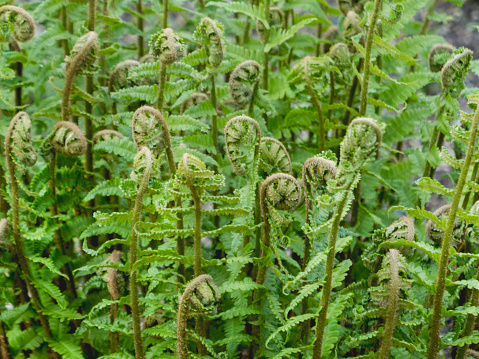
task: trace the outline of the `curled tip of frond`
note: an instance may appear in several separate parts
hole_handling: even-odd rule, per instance
[[[300,205],[302,198],[302,190],[298,181],[291,175],[283,173],[276,173],[266,178],[263,183],[260,190],[261,202],[264,215],[266,215],[267,210],[272,208],[276,210],[295,210]]]
[[[261,76],[261,68],[260,64],[253,60],[248,60],[238,65],[231,74],[229,82],[229,91],[234,101],[239,105],[245,105],[250,103],[251,99],[254,94],[254,88],[246,85],[249,84],[253,86],[260,82]]]
[[[152,63],[157,61],[155,57],[150,54],[146,54],[139,59],[139,63],[141,64],[146,63]]]
[[[0,245],[5,244],[11,242],[9,241],[10,229],[10,225],[7,219],[5,218],[4,218],[0,220]]]
[[[465,87],[464,82],[468,72],[472,59],[472,51],[466,48],[460,48],[455,51],[453,56],[448,60],[442,68],[441,73],[441,83],[444,90],[449,92],[453,97],[458,97],[460,93]]]
[[[153,35],[149,44],[150,50],[150,54],[160,59],[163,64],[168,65],[172,64],[185,55],[186,50],[183,44],[183,40],[170,28],[166,28],[161,31]]]
[[[192,93],[189,98],[183,102],[180,109],[180,113],[183,114],[188,108],[199,105],[206,100],[208,100],[208,96],[206,94],[202,93]]]
[[[65,61],[67,65],[67,68],[71,68],[75,73],[78,71],[82,72],[85,71],[91,71],[97,59],[97,55],[99,48],[98,36],[96,32],[92,31],[80,37],[76,42],[71,51],[70,55],[65,58]]]
[[[16,41],[23,42],[28,42],[35,36],[36,26],[33,17],[26,11],[20,7],[9,5],[0,6],[0,42],[7,41],[11,35]]]
[[[261,138],[261,131],[259,125],[256,120],[242,114],[241,116],[237,116],[229,120],[224,129],[226,150],[229,159],[232,164],[234,170],[237,175],[242,176],[246,174],[246,168],[248,160],[248,150],[256,146]]]
[[[333,61],[335,66],[340,67],[350,66],[350,54],[349,49],[347,45],[343,43],[337,43],[331,47],[328,54],[329,56]]]
[[[144,192],[148,183],[152,169],[153,162],[152,158],[152,154],[149,148],[144,145],[135,156],[133,166],[133,170],[130,175],[131,179],[140,184],[141,189],[137,192]]]
[[[361,25],[360,27],[361,20],[360,16],[355,11],[351,10],[347,14],[342,26],[344,31],[345,31],[345,36],[349,37],[358,34],[362,32]]]
[[[190,299],[191,304],[192,308],[199,312],[206,313],[210,313],[215,311],[217,302],[221,299],[220,291],[217,285],[211,280],[204,280],[197,284]]]
[[[444,230],[440,228],[432,221],[428,220],[426,227],[426,233],[428,237],[433,241],[440,244],[444,235]],[[451,204],[450,204],[439,207],[434,213],[434,214],[439,220],[443,220],[449,216],[451,208]],[[453,236],[454,238],[458,238],[457,231],[460,231],[462,224],[460,219],[457,217],[454,223]]]
[[[341,12],[346,16],[348,12],[353,11],[354,11],[360,14],[363,12],[363,5],[364,1],[360,0],[337,0],[338,6]]]
[[[52,131],[52,135],[50,139],[50,143],[56,152],[60,153],[66,156],[70,156],[74,157],[82,155],[86,152],[87,146],[87,141],[85,136],[79,127],[74,123],[65,121],[61,121],[54,126]]]
[[[414,241],[415,237],[415,229],[413,220],[409,217],[404,216],[398,220],[392,223],[390,226],[386,228],[385,233],[385,239],[387,240],[404,239],[410,241]]]
[[[333,161],[319,156],[315,156],[306,160],[303,166],[302,175],[303,185],[306,186],[308,185],[317,188],[321,188],[326,186],[329,180],[336,177],[337,172],[336,163]]]
[[[106,275],[107,287],[109,292],[113,300],[117,300],[121,298],[125,287],[125,282],[124,278],[122,274],[118,269],[109,267]],[[114,250],[108,258],[108,262],[116,263],[121,264],[122,251]]]
[[[330,44],[334,43],[338,42],[337,41],[340,36],[338,28],[336,25],[332,25],[324,32],[323,36],[322,36],[324,40],[330,41],[330,43],[325,42],[321,44],[321,50],[323,54],[324,54],[329,52],[332,45]]]
[[[346,135],[340,146],[340,156],[341,162],[348,161],[350,165],[355,166],[360,165],[379,149],[382,139],[382,130],[373,118],[356,118],[351,123],[348,128]]]
[[[214,174],[213,172],[207,169],[205,164],[197,157],[189,153],[184,153],[181,159],[178,164],[177,175],[186,179],[187,185],[191,181],[196,178],[211,178]]]
[[[268,174],[275,173],[273,172],[292,173],[292,165],[290,157],[288,152],[283,144],[279,141],[274,138],[268,137],[262,137],[260,145],[260,165],[263,170]]]
[[[168,127],[164,116],[155,108],[148,106],[142,106],[134,113],[132,121],[132,131],[133,139],[137,149],[141,149],[144,146],[148,147],[156,158],[167,147],[171,146],[171,139]]]
[[[279,8],[277,7],[270,7],[268,23],[270,27],[284,28],[285,24],[285,15],[283,11]],[[266,29],[263,23],[259,20],[257,20],[256,27],[261,40],[264,42],[265,40],[265,31]]]
[[[429,52],[428,57],[428,65],[431,72],[439,72],[447,61],[451,54],[455,51],[455,47],[449,44],[445,43],[440,43],[442,44],[437,44],[433,46]]]
[[[37,154],[32,143],[32,123],[27,113],[20,111],[11,121],[5,137],[5,147],[7,155],[9,154],[18,162],[28,167],[33,166],[37,160]]]
[[[131,69],[140,65],[139,61],[133,60],[126,60],[116,65],[115,69],[110,73],[109,82],[109,86],[110,90],[117,90],[134,86],[135,82],[129,79],[128,76],[130,69]]]
[[[110,140],[118,138],[121,139],[125,138],[125,136],[119,132],[118,131],[105,129],[105,130],[98,131],[93,137],[92,141],[94,145],[101,142]]]
[[[223,25],[220,23],[215,21],[208,17],[204,17],[196,29],[195,34],[195,38],[202,46],[207,48],[208,56],[208,66],[210,70],[216,70],[220,65],[225,55],[225,49],[223,35]]]

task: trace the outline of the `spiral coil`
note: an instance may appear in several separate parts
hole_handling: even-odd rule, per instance
[[[249,104],[254,94],[254,89],[261,79],[261,66],[256,61],[250,60],[241,63],[235,68],[230,77],[229,84],[229,91],[233,99],[238,105],[243,106]]]
[[[26,167],[31,167],[37,162],[37,154],[33,146],[32,139],[32,123],[28,114],[22,111],[17,114],[11,121],[5,137],[5,147],[6,155],[10,155],[15,162]]]
[[[446,43],[441,44],[437,44],[433,46],[429,52],[428,57],[428,65],[431,72],[439,72],[447,61],[451,54],[455,51],[455,47]]]
[[[292,172],[292,165],[290,157],[284,145],[279,141],[273,138],[269,137],[262,137],[260,145],[260,166],[266,174],[271,174],[275,172],[290,173]]]
[[[116,66],[111,73],[109,79],[109,87],[110,91],[117,91],[120,89],[132,87],[138,84],[133,80],[129,79],[128,75],[130,70],[140,65],[139,61],[131,60],[126,60],[116,65]]]
[[[149,44],[150,50],[150,54],[155,57],[159,58],[162,63],[166,65],[170,65],[178,60],[185,55],[186,51],[183,44],[183,40],[170,28],[166,28],[161,31],[153,35]]]
[[[223,35],[223,25],[217,22],[208,17],[203,17],[195,32],[195,39],[199,44],[207,49],[208,59],[208,70],[213,73],[219,67],[223,60],[225,55],[225,51]]]
[[[51,137],[50,138],[50,143],[54,150],[58,153],[60,153],[66,156],[76,157],[82,155],[86,152],[87,145],[87,141],[85,136],[79,127],[75,124],[71,122],[61,121],[56,124],[53,128]]]
[[[0,6],[0,42],[8,42],[11,35],[16,41],[23,42],[28,42],[35,36],[36,26],[33,17],[23,9],[19,7],[10,5]]]

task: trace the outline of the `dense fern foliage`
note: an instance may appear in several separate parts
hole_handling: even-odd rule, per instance
[[[0,358],[128,359],[179,358],[343,358],[396,359],[479,358],[479,153],[478,149],[479,89],[465,87],[466,77],[479,75],[479,63],[470,49],[453,47],[430,29],[430,23],[450,22],[450,17],[435,11],[438,0],[244,0],[232,1],[188,0],[42,0],[28,1],[0,0],[0,173]],[[464,0],[448,0],[460,7]]]

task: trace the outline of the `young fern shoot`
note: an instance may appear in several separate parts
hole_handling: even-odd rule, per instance
[[[235,103],[241,106],[248,106],[247,114],[251,117],[253,114],[254,102],[254,98],[258,89],[258,86],[261,79],[261,66],[256,61],[250,60],[240,63],[231,74],[229,82],[229,91]],[[251,86],[247,86],[248,83]]]
[[[326,320],[332,288],[332,277],[334,266],[334,262],[336,251],[336,244],[340,223],[347,213],[348,205],[351,200],[353,191],[360,179],[360,173],[361,169],[371,156],[379,149],[382,138],[382,132],[380,128],[373,119],[367,118],[357,118],[351,122],[344,139],[341,145],[340,160],[335,181],[331,179],[328,184],[331,192],[336,192],[336,196],[337,205],[332,220],[328,243],[328,253],[326,263],[326,269],[324,281],[323,292],[320,302],[320,308],[316,328],[313,355],[313,359],[320,359],[322,354],[323,337],[326,325]]]
[[[130,266],[129,270],[130,280],[130,292],[133,328],[133,335],[135,351],[135,358],[144,359],[143,343],[141,335],[139,298],[137,276],[138,278],[138,269],[134,267],[138,259],[139,245],[138,235],[136,229],[136,224],[140,221],[141,211],[143,204],[143,198],[148,186],[152,168],[153,160],[151,150],[144,145],[135,157],[134,164],[134,170],[131,175],[132,179],[136,181],[139,186],[133,209],[133,214],[131,226],[130,243]]]

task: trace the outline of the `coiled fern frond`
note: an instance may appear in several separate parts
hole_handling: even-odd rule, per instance
[[[426,226],[426,233],[429,239],[438,244],[442,243],[442,241],[444,234],[444,229],[439,227],[432,221],[428,219]],[[456,242],[462,239],[465,228],[464,224],[460,218],[456,218],[454,222],[453,233],[452,237]],[[440,220],[448,219],[451,209],[451,204],[447,204],[438,208],[433,214]]]
[[[452,97],[457,98],[465,87],[464,82],[468,72],[472,59],[472,51],[463,47],[454,51],[454,55],[446,62],[441,71],[441,83],[443,90],[449,93]]]
[[[137,85],[137,83],[128,77],[130,69],[131,69],[140,65],[139,61],[133,60],[126,60],[116,65],[116,66],[110,74],[109,81],[109,88],[110,92],[119,90],[124,88],[128,88]]]
[[[36,29],[35,21],[29,13],[20,7],[9,5],[0,6],[0,42],[8,42],[11,35],[16,41],[23,42],[28,42],[34,37]]]
[[[52,133],[50,136],[50,143],[55,151],[64,155],[67,156],[75,157],[83,155],[86,151],[87,145],[87,141],[85,136],[81,130],[76,124],[69,122],[61,121],[56,124],[53,128]]]
[[[149,43],[150,50],[150,54],[155,57],[159,58],[161,62],[165,65],[170,65],[178,60],[186,54],[186,50],[183,44],[183,40],[170,28],[166,28],[161,31],[153,35]]]
[[[15,163],[21,166],[30,167],[36,163],[37,159],[37,154],[32,143],[32,123],[29,116],[26,112],[21,111],[11,121],[5,137],[5,147],[7,155],[11,156]]]
[[[233,118],[226,124],[224,132],[225,134],[225,139],[226,151],[229,159],[232,164],[234,171],[237,175],[244,176],[247,170],[247,165],[251,160],[247,157],[251,156],[251,151],[254,151],[253,160],[255,163],[258,159],[259,151],[259,146],[261,139],[261,131],[257,122],[253,119],[247,116],[242,115]]]
[[[258,84],[261,79],[261,66],[255,61],[249,60],[244,62],[243,62],[236,67],[230,76],[229,85],[229,91],[233,99],[238,105],[243,106],[250,104],[257,88]]]
[[[432,47],[428,54],[428,65],[431,72],[439,72],[447,61],[452,53],[455,51],[455,47],[451,45],[446,43],[437,44]]]
[[[290,157],[288,152],[283,144],[279,141],[274,138],[268,137],[262,137],[260,145],[260,166],[267,175],[277,172],[288,173],[292,173],[292,165]]]
[[[208,71],[215,72],[222,62],[225,55],[225,49],[223,35],[223,25],[220,23],[215,21],[208,17],[203,17],[195,32],[194,37],[197,42],[206,49],[208,56]]]

